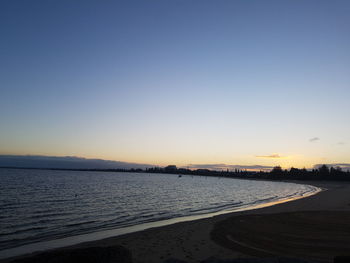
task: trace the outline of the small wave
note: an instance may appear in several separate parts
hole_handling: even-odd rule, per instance
[[[227,208],[232,208],[243,205],[242,204],[242,202],[238,202],[234,203],[226,204],[222,205],[218,206],[218,205],[211,207],[207,207],[199,209],[189,209],[188,211],[191,213],[201,214],[201,211],[204,215],[204,213],[220,211],[221,210],[225,210]]]
[[[58,212],[54,210],[49,210],[51,211],[41,211],[40,213],[34,212],[35,214],[31,216],[28,217],[28,220],[35,219],[45,218],[49,218],[53,219],[59,217],[72,215],[72,213],[68,212]]]
[[[27,233],[32,231],[36,231],[45,229],[45,227],[32,227],[28,228],[22,229],[11,231],[7,231],[7,233],[5,229],[4,233],[2,230],[0,233],[0,237],[12,235],[15,235],[23,233]]]
[[[278,198],[278,196],[272,196],[274,197],[270,197],[262,199],[257,200],[249,204],[255,204],[266,203],[277,200]]]
[[[72,227],[76,227],[78,226],[92,224],[98,222],[96,221],[92,220],[94,221],[81,222],[69,224],[68,224],[64,226],[68,228]]]

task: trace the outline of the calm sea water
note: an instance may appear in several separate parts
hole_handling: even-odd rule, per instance
[[[286,183],[197,176],[183,176],[164,174],[123,173],[105,172],[59,171],[8,169],[0,169],[0,251],[33,243],[128,226],[186,216],[204,214],[225,210],[229,210],[305,195],[318,189],[312,186]]]

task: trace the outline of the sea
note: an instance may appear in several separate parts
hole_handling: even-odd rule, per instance
[[[10,169],[0,168],[0,258],[5,258],[44,249],[54,248],[132,232],[148,228],[177,222],[202,218],[229,212],[245,210],[311,195],[321,190],[315,186],[292,183],[237,179],[205,176],[194,176],[188,175],[109,172],[18,169]]]

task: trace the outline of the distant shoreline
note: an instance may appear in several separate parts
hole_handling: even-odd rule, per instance
[[[221,170],[221,171],[205,169],[196,169],[194,170],[182,168],[178,168],[174,165],[170,165],[164,168],[156,167],[143,169],[139,168],[123,169],[107,169],[85,168],[57,168],[35,167],[24,167],[0,166],[0,169],[14,169],[43,170],[66,171],[110,172],[141,173],[150,173],[155,174],[159,173],[166,174],[191,175],[208,176],[244,179],[252,179],[287,182],[290,181],[298,181],[302,182],[309,181],[350,181],[350,171],[342,171],[339,167],[337,168],[329,167],[325,165],[320,166],[318,169],[312,169],[312,170],[292,168],[289,170],[284,170],[279,166],[277,166],[268,172],[264,171],[248,171],[235,169],[234,171],[226,170],[227,171]]]

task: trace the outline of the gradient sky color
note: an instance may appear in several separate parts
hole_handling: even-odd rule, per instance
[[[316,163],[350,163],[350,13],[350,1],[289,0],[281,1],[235,0],[111,1],[71,1],[57,0],[45,1],[5,0],[0,2],[0,154],[29,154],[88,157],[164,165],[171,163],[179,165],[224,163],[246,165],[250,164],[310,167]]]

